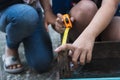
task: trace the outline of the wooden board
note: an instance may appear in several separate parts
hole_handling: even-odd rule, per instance
[[[93,57],[91,63],[84,65],[86,66],[82,66],[78,65],[80,66],[75,70],[71,72],[66,71],[69,72],[66,74],[70,76],[63,75],[65,74],[60,74],[60,78],[62,79],[66,79],[66,78],[70,79],[74,78],[72,79],[79,78],[98,78],[105,77],[103,78],[114,77],[120,77],[120,42],[98,42],[100,43],[95,43],[95,45],[93,51]],[[65,64],[65,61],[64,62]]]

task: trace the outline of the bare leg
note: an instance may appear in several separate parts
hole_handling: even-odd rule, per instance
[[[72,41],[74,41],[81,33],[87,26],[90,22],[91,20],[94,16],[97,11],[97,7],[95,3],[92,1],[82,0],[84,1],[81,1],[78,3],[71,9],[70,14],[71,16],[75,18],[75,22],[73,23],[73,27],[70,32],[69,37],[70,35],[69,39]]]
[[[101,39],[104,41],[120,41],[120,17],[118,16],[116,16],[116,18],[115,16],[109,25],[104,31],[101,35]]]

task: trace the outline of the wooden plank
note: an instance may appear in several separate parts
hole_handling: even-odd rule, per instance
[[[97,42],[99,43],[95,43],[95,45],[93,49],[93,58],[95,59],[98,58],[96,59],[101,58],[99,59],[104,58],[120,58],[120,42]]]
[[[97,42],[99,43],[95,43],[95,45],[93,49],[93,57],[91,63],[87,64],[84,66],[79,65],[79,67],[75,70],[71,72],[69,71],[66,72],[65,70],[67,70],[63,64],[62,67],[64,67],[64,72],[68,74],[69,76],[64,75],[64,73],[62,74],[60,74],[60,78],[93,78],[97,77],[95,78],[106,77],[120,77],[120,63],[119,65],[120,61],[120,42]],[[70,64],[69,62],[68,67]],[[66,63],[66,61],[63,62]],[[70,68],[69,70],[71,70]]]

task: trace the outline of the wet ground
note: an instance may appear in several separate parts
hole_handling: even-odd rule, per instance
[[[3,53],[4,55],[5,43],[5,34],[1,32],[0,33],[0,80],[57,80],[58,76],[58,74],[56,72],[56,68],[51,69],[49,72],[43,74],[39,74],[32,69],[28,66],[24,57],[24,49],[22,43],[19,49],[20,57],[22,62],[24,63],[25,67],[25,71],[23,73],[19,74],[11,74],[4,72],[3,68],[3,64],[1,56],[2,56]],[[50,26],[49,28],[50,32],[49,33],[51,36],[52,43],[53,45],[53,49],[55,49],[60,43],[60,35],[54,31]]]

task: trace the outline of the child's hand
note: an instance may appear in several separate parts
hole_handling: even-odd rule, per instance
[[[79,38],[75,40],[73,44],[68,44],[62,45],[56,49],[55,50],[56,53],[58,53],[65,50],[69,50],[69,54],[72,58],[72,60],[74,64],[75,68],[78,64],[79,61],[81,65],[85,65],[83,64],[88,63],[91,61],[92,57],[92,51],[94,44],[94,39],[93,38],[89,38],[89,39],[84,36],[85,37],[79,37]]]
[[[65,27],[62,16],[63,16],[63,15],[59,13],[58,12],[57,17],[55,24],[55,30],[59,33],[63,33],[65,29]],[[70,18],[73,23],[74,19],[74,18],[72,17]]]

